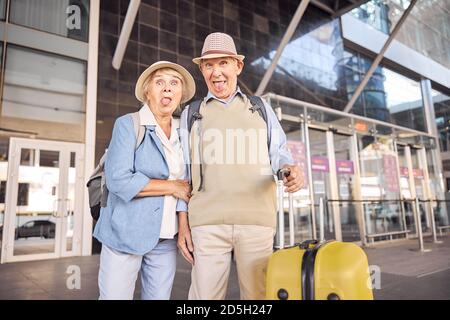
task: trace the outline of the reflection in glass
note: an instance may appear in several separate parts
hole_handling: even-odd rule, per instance
[[[310,157],[312,173],[312,178],[314,197],[314,201],[316,220],[316,229],[317,235],[319,235],[320,229],[320,218],[319,205],[320,199],[331,199],[331,192],[329,168],[329,161],[327,149],[327,145],[326,132],[319,130],[309,129],[310,153],[311,153]],[[325,239],[335,239],[333,212],[333,206],[329,205],[324,207],[324,235]]]
[[[396,40],[418,52],[425,56],[430,58],[450,69],[450,46],[448,46],[450,39],[450,6],[448,1],[432,0],[421,0],[416,3],[413,9],[396,36]],[[349,14],[378,30],[386,34],[390,34],[403,13],[409,5],[410,1],[402,0],[371,0],[357,8],[353,9]]]
[[[35,163],[36,151],[35,149],[27,149],[23,148],[22,150],[21,148],[21,154],[20,165],[25,166],[34,166]]]
[[[354,183],[354,164],[351,157],[350,151],[350,147],[352,143],[351,136],[343,135],[335,133],[333,136],[336,165],[336,172],[338,187],[339,200],[343,201],[338,203],[339,208],[335,208],[339,211],[341,223],[342,237],[343,241],[361,241],[360,236],[357,211],[357,205],[350,201],[354,200],[353,191],[355,187]],[[336,202],[332,204],[336,207]]]
[[[441,152],[450,151],[450,96],[436,90],[432,90],[432,98],[434,107],[436,123],[440,140],[439,140]]]
[[[42,253],[53,253],[55,250],[55,241],[57,214],[60,203],[58,191],[59,181],[59,168],[53,165],[39,166],[37,164],[30,166],[25,164],[19,166],[18,183],[18,195],[15,219],[14,247],[13,252],[15,256]],[[59,163],[59,152],[40,150],[40,155],[45,154],[46,161],[42,162],[45,164],[55,164]],[[35,155],[35,151],[27,153]]]
[[[384,67],[378,66],[364,89],[351,110],[352,113],[379,120],[420,131],[426,131],[423,101],[419,82],[408,78],[388,69]],[[370,66],[373,61],[355,52],[346,51],[345,58],[342,62],[345,66],[343,76],[339,80],[344,82],[340,85],[347,88],[348,98],[350,99],[363,79]],[[388,134],[388,132],[380,132],[380,134]]]
[[[420,153],[419,149],[415,148],[411,148],[411,158],[414,181],[415,187],[416,197],[420,200],[426,200],[427,198],[425,192],[425,188],[426,188],[425,184],[424,173],[423,168],[425,167],[420,157]],[[429,231],[431,225],[429,220],[428,209],[428,202],[419,202],[420,215],[421,219],[422,228],[423,232]]]
[[[268,85],[266,91],[337,110],[343,110],[353,95],[369,69],[373,61],[361,54],[344,47],[341,35],[339,20],[337,19],[323,25],[305,34],[299,29],[286,46],[281,56],[276,69]],[[380,65],[376,69],[351,110],[352,113],[421,131],[426,131],[420,83]],[[267,56],[262,56],[249,63],[254,67],[265,70],[269,67],[271,60],[275,56],[275,51],[270,51]],[[318,112],[316,121],[327,122],[334,120],[330,114]],[[293,109],[287,106],[286,113],[298,116]],[[388,132],[379,132],[384,135]]]
[[[39,161],[39,165],[42,167],[59,167],[59,152],[57,151],[52,151],[40,150],[39,155],[40,160]]]
[[[5,20],[6,14],[6,0],[0,0],[0,20]]]
[[[88,38],[89,0],[11,0],[10,22],[13,23],[70,38],[87,42]]]
[[[433,210],[436,228],[437,227],[450,225],[446,202],[443,202],[446,200],[445,191],[443,187],[440,173],[439,169],[438,156],[438,151],[436,141],[434,138],[423,137],[423,144],[425,148],[425,153],[428,171],[429,181],[430,198],[434,200],[440,200],[437,202],[431,202],[431,210]]]
[[[267,87],[266,91],[271,92],[320,105],[342,110],[347,101],[346,91],[342,89],[338,80],[339,74],[339,61],[342,60],[342,56],[344,49],[342,41],[339,20],[336,19],[304,34],[300,24],[291,41],[285,47],[273,76]],[[256,66],[260,69],[265,70],[269,67],[270,63],[276,52],[273,50],[266,55],[268,56],[262,56],[255,60],[250,62],[251,66]]]
[[[347,116],[342,115],[338,115],[313,109],[307,108],[307,115],[312,124],[316,123],[321,125],[325,124],[331,128],[337,129],[341,129],[347,132],[351,126],[351,119]]]
[[[311,203],[309,185],[305,186],[307,187],[293,194],[294,222],[294,239],[296,243],[312,238]],[[303,172],[305,179],[308,179],[306,149],[305,138],[303,128],[300,123],[296,123],[283,120],[281,124],[287,135],[287,145],[293,157],[294,163],[298,165]],[[289,201],[288,194],[285,194],[284,205],[286,213],[285,220],[285,243],[289,243],[289,224],[288,215]]]
[[[400,187],[403,210],[405,218],[406,229],[410,231],[410,232],[414,232],[415,228],[415,212],[414,197],[412,196],[412,192],[409,177],[409,171],[406,153],[404,145],[397,145],[397,151],[399,167],[400,183]]]
[[[400,126],[406,127],[420,131],[426,131],[423,101],[419,82],[405,77],[386,68],[383,68],[385,79],[384,85],[386,94],[386,105],[389,109],[392,118],[391,122]]]
[[[450,225],[450,196],[446,196],[443,200],[439,200],[435,202],[433,202],[433,209],[435,213],[435,218],[436,226],[438,234],[439,234],[439,229],[440,227],[444,227],[448,228]]]
[[[8,161],[9,141],[9,137],[0,136],[0,256],[1,254],[2,241],[5,215],[5,201],[6,191],[7,171]]]
[[[2,127],[14,130],[20,130],[37,134],[41,138],[81,142],[84,141],[86,76],[86,64],[76,60],[10,45],[7,50],[7,55],[5,71],[5,83],[3,95],[2,116]]]
[[[386,106],[386,95],[383,84],[385,80],[383,73],[382,68],[378,66],[362,92],[356,101],[352,109],[353,113],[365,116],[374,119],[389,122],[389,113]],[[371,60],[357,53],[346,50],[343,55],[343,59],[340,61],[341,71],[339,80],[342,87],[346,89],[348,100],[353,96],[357,88],[363,79],[366,73],[369,69],[372,62]]]
[[[76,157],[76,153],[75,152],[71,152],[70,155],[70,168],[74,168],[75,166]]]
[[[380,31],[388,35],[392,30],[409,4],[409,1],[397,0],[392,1],[388,0],[371,0],[354,9],[349,13],[363,22]]]
[[[392,139],[385,137],[363,136],[358,135],[358,139],[360,160],[361,186],[361,190],[363,199],[368,201],[364,205],[364,211],[367,235],[383,234],[391,232],[400,231],[404,230],[399,199],[400,195],[400,191],[398,177],[398,170],[396,158],[396,154],[393,149],[393,144]]]
[[[353,16],[379,30],[386,34],[389,34],[390,27],[391,23],[388,18],[388,7],[383,1],[379,0],[371,1],[364,4],[359,7],[352,10],[351,13]]]

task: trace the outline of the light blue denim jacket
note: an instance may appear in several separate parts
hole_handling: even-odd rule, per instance
[[[106,208],[101,208],[101,213],[93,234],[99,241],[116,250],[132,254],[142,255],[152,250],[159,241],[160,230],[164,205],[164,196],[157,196],[138,198],[134,197],[153,179],[168,179],[169,171],[162,144],[155,131],[155,126],[147,125],[144,140],[135,152],[136,139],[131,115],[127,114],[117,119],[114,125],[111,141],[107,153],[105,164],[106,185],[109,191]],[[182,211],[186,206],[186,202],[178,200],[177,211]]]

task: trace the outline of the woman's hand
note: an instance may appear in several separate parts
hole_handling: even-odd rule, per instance
[[[177,198],[181,199],[188,203],[191,196],[191,187],[188,181],[186,180],[171,180],[172,188],[172,195]]]
[[[188,218],[187,212],[179,212],[178,215],[179,226],[178,233],[178,238],[177,245],[181,252],[184,258],[192,265],[194,265],[194,258],[193,253],[194,249],[192,241],[190,228]]]

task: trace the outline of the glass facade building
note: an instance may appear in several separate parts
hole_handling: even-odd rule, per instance
[[[197,83],[196,99],[205,96],[206,90],[201,73],[191,59],[200,55],[204,38],[211,32],[226,32],[234,38],[238,52],[246,56],[244,71],[239,78],[239,86],[246,94],[254,94],[271,63],[299,4],[300,0],[141,0],[120,69],[113,69],[112,60],[131,0],[0,0],[0,222],[1,262],[7,262],[87,254],[97,251],[96,242],[92,250],[92,228],[84,183],[108,145],[115,118],[141,108],[134,95],[135,80],[147,66],[158,60],[169,60],[185,66],[193,75]],[[333,1],[321,0],[310,3],[283,51],[263,95],[278,113],[292,149],[301,155],[296,160],[308,177],[308,186],[294,196],[296,240],[316,237],[321,231],[320,220],[326,237],[369,244],[382,240],[417,236],[419,218],[424,234],[428,235],[449,225],[447,202],[450,185],[450,7],[447,0],[419,0],[349,112],[343,112],[374,61],[381,47],[411,2],[403,0],[340,1],[341,8],[330,6]],[[319,212],[320,201],[325,201],[326,212]],[[416,206],[414,199],[424,200]]]
[[[434,60],[448,68],[450,67],[450,49],[448,45],[450,38],[450,4],[448,1],[434,0],[422,0],[417,2],[405,24],[400,31],[396,38],[401,43],[427,57]],[[351,11],[352,15],[376,29],[388,35],[400,18],[405,9],[409,6],[410,0],[372,0]]]

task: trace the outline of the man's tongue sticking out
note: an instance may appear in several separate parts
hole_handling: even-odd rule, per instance
[[[224,83],[225,85],[224,81],[216,81],[215,83],[214,81],[214,86],[216,90],[220,92],[221,91],[224,89]]]

